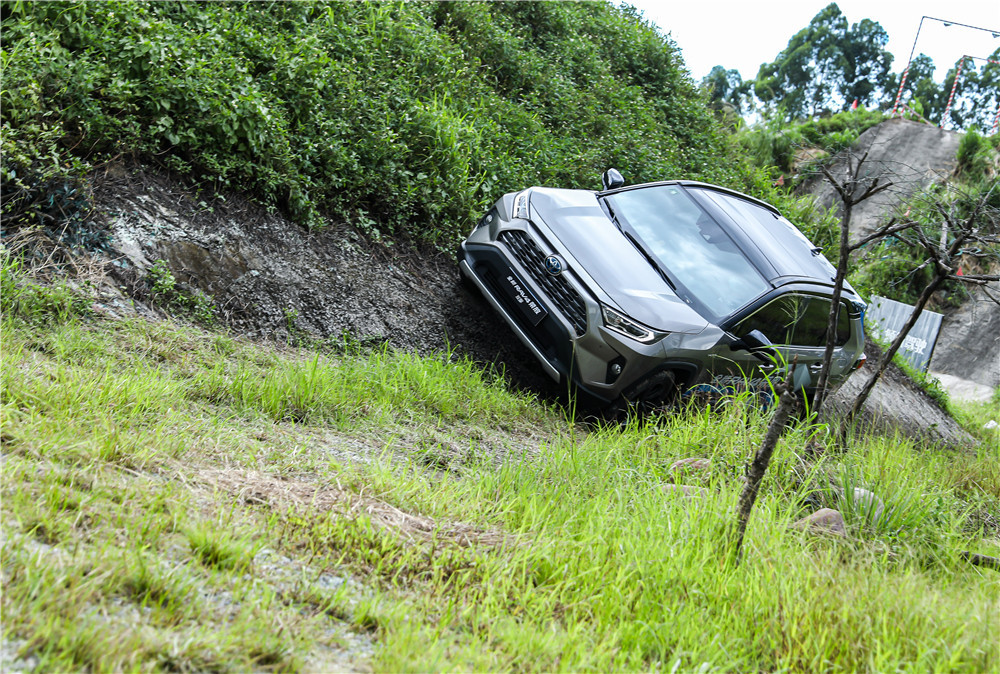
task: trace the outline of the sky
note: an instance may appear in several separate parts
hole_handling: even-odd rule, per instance
[[[665,33],[669,33],[680,49],[694,80],[698,83],[716,65],[738,70],[744,80],[755,78],[761,63],[773,61],[794,34],[804,28],[831,0],[711,0],[676,2],[661,0],[627,0]],[[894,55],[893,70],[902,73],[917,37],[915,56],[922,52],[931,57],[937,69],[935,79],[939,82],[962,55],[986,58],[1000,46],[1000,37],[994,38],[990,32],[954,25],[945,28],[943,20],[993,30],[1000,36],[1000,0],[838,0],[837,4],[851,26],[866,18],[879,22],[889,36],[888,50]],[[916,33],[922,16],[933,17],[923,20],[919,38]],[[985,63],[976,60],[977,68]]]

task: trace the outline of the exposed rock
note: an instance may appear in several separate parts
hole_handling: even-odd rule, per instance
[[[1000,387],[1000,306],[988,298],[982,288],[975,288],[970,299],[956,310],[946,313],[931,362],[931,370],[981,385],[979,387],[969,386],[956,388],[957,397],[988,400],[994,390]],[[988,292],[995,296],[1000,296],[1000,283],[991,283]],[[954,389],[943,381],[950,393]]]
[[[885,508],[884,503],[872,492],[866,489],[860,488],[854,488],[852,501],[855,510],[864,515],[871,521],[877,521],[883,513]]]
[[[906,202],[927,186],[948,180],[956,165],[956,154],[963,134],[896,117],[864,131],[849,151],[855,161],[868,152],[864,173],[868,177],[892,182],[892,186],[855,206],[852,210],[851,237],[855,240],[869,233],[892,216],[895,207]],[[952,380],[944,381],[946,389],[957,397],[980,400],[1000,387],[1000,306],[993,302],[980,287],[972,291],[972,297],[956,310],[946,312],[931,364],[933,371],[989,387],[989,391]],[[834,206],[841,212],[842,203],[831,185],[822,176],[818,175],[805,181],[799,191],[813,196],[824,210]],[[837,155],[828,168],[838,178],[846,174],[848,152]],[[991,283],[990,293],[995,296],[1000,292],[1000,286]]]
[[[930,370],[929,374],[938,380],[951,399],[976,402],[985,402],[991,400],[995,390],[990,386],[956,376]]]
[[[797,521],[789,526],[793,529],[808,532],[828,534],[842,537],[847,535],[846,525],[843,517],[839,511],[828,508],[823,508]]]
[[[703,458],[691,457],[675,461],[668,470],[672,473],[697,472],[709,471],[711,468],[711,463],[709,459]]]
[[[661,488],[665,495],[670,496],[689,498],[699,498],[707,496],[710,491],[706,488],[688,485],[678,484],[668,484],[661,485]]]
[[[166,176],[143,169],[117,171],[96,182],[94,192],[97,209],[108,219],[114,248],[118,255],[114,268],[125,283],[142,286],[139,280],[158,259],[164,260],[179,282],[212,296],[224,325],[248,337],[287,339],[292,332],[335,342],[344,338],[367,344],[386,344],[427,355],[448,350],[484,363],[501,362],[507,377],[515,383],[555,398],[561,391],[539,368],[533,358],[484,301],[459,286],[457,266],[452,255],[432,250],[418,250],[398,242],[391,245],[372,244],[348,225],[332,223],[326,228],[311,232],[233,193],[224,198],[199,196]]]
[[[868,398],[857,421],[859,427],[889,435],[899,432],[907,436],[921,439],[929,443],[954,447],[975,445],[975,441],[942,407],[894,364],[890,364]],[[869,361],[850,377],[834,395],[829,398],[822,412],[823,419],[836,424],[848,412],[855,398],[878,365],[882,352],[876,344],[870,342],[865,348]]]
[[[963,134],[899,118],[883,122],[865,131],[849,150],[855,161],[868,153],[864,173],[868,177],[892,182],[892,187],[856,205],[852,210],[852,238],[856,240],[874,230],[883,219],[887,219],[895,207],[929,185],[943,181],[955,170],[957,149]],[[835,206],[840,214],[842,203],[831,185],[821,175],[806,181],[800,190],[812,195],[823,210]],[[847,156],[841,152],[829,167],[831,174],[840,180],[847,172]]]
[[[1000,424],[995,420],[989,420],[983,427],[984,430],[990,430],[997,429]]]

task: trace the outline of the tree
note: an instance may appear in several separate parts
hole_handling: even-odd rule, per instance
[[[931,58],[922,53],[912,60],[906,73],[906,79],[903,90],[900,94],[899,102],[912,108],[919,114],[927,119],[939,119],[944,110],[945,100],[942,90],[942,86],[935,82],[933,78],[935,67]],[[899,80],[895,75],[889,80],[889,91],[899,91]],[[887,101],[887,105],[891,105],[894,101]]]
[[[975,111],[974,123],[978,124],[984,132],[991,132],[1000,111],[1000,47],[991,54],[991,55],[978,74],[977,88],[971,95]]]
[[[842,47],[844,57],[843,62],[843,80],[839,86],[839,92],[845,105],[851,105],[855,101],[864,106],[873,106],[878,104],[887,92],[893,92],[891,70],[893,55],[884,49],[888,42],[888,35],[879,23],[864,18],[860,23],[854,25],[847,35]]]
[[[794,383],[797,360],[796,356],[788,368],[783,380],[775,385],[775,392],[778,397],[778,402],[761,444],[746,470],[746,480],[738,500],[735,520],[732,531],[732,547],[730,551],[730,559],[736,564],[740,562],[742,545],[748,523],[762,483],[777,444],[787,427],[796,403]]]
[[[889,38],[879,23],[866,19],[850,27],[836,3],[831,3],[812,19],[809,25],[795,34],[774,62],[762,65],[755,81],[755,93],[762,102],[782,110],[788,119],[848,109],[855,100],[864,105],[877,104],[891,89],[891,73],[892,55],[884,49]]]
[[[761,102],[783,110],[788,119],[848,109],[856,101],[862,105],[876,105],[890,92],[895,92],[891,71],[893,55],[884,49],[890,38],[879,23],[866,18],[850,27],[836,3],[830,3],[804,28],[796,33],[773,62],[762,65],[755,81],[754,90]]]
[[[1000,48],[983,64],[981,69],[977,69],[975,59],[965,56],[947,74],[942,91],[941,116],[930,119],[939,119],[942,125],[947,124],[959,129],[965,129],[975,126],[987,132],[991,130],[1000,104]],[[952,105],[947,111],[947,118],[943,117],[949,99],[952,99]]]
[[[841,307],[840,300],[851,253],[869,243],[912,226],[912,222],[898,224],[893,220],[873,233],[852,244],[849,239],[853,208],[865,200],[890,187],[893,183],[883,175],[871,175],[865,165],[868,155],[868,151],[855,161],[853,153],[848,153],[844,179],[836,178],[825,165],[820,167],[826,179],[836,192],[843,205],[840,223],[839,256],[834,283],[834,288],[828,320],[824,355],[813,401],[812,414],[817,416],[822,406],[827,390],[835,345],[838,320]]]
[[[901,346],[933,294],[948,280],[982,286],[1000,280],[1000,274],[993,273],[977,274],[959,273],[962,256],[991,258],[994,263],[1000,260],[1000,210],[994,202],[999,186],[994,180],[990,187],[978,193],[960,194],[958,198],[950,201],[929,193],[930,207],[941,219],[932,226],[915,226],[906,234],[896,232],[894,236],[909,245],[919,246],[927,255],[925,264],[934,269],[934,275],[923,290],[911,313],[890,346],[882,356],[878,368],[869,378],[853,402],[848,414],[843,418],[839,431],[842,446],[849,429],[876,384]],[[1000,297],[994,297],[987,292],[993,300],[1000,303]]]
[[[723,66],[717,64],[701,82],[701,87],[708,94],[710,107],[719,113],[729,108],[739,115],[752,111],[754,106],[752,93],[753,81],[744,81],[739,72],[735,69],[726,70]]]

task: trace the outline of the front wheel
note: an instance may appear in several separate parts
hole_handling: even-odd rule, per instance
[[[618,419],[632,415],[640,417],[662,410],[666,407],[675,399],[677,390],[675,373],[668,370],[662,370],[651,375],[634,384],[621,395],[618,400],[611,404],[605,412],[605,417]]]

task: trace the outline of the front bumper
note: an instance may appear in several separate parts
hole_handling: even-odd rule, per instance
[[[551,378],[561,383],[571,380],[579,388],[596,399],[612,402],[637,383],[663,369],[667,356],[663,342],[644,344],[621,336],[605,327],[601,316],[600,289],[590,290],[572,270],[553,278],[544,270],[544,258],[551,254],[563,254],[553,247],[542,248],[547,242],[524,229],[505,230],[494,239],[479,235],[483,240],[466,240],[459,248],[459,264],[462,274],[472,281],[530,351]],[[687,372],[699,369],[692,363],[680,359],[675,368]]]

